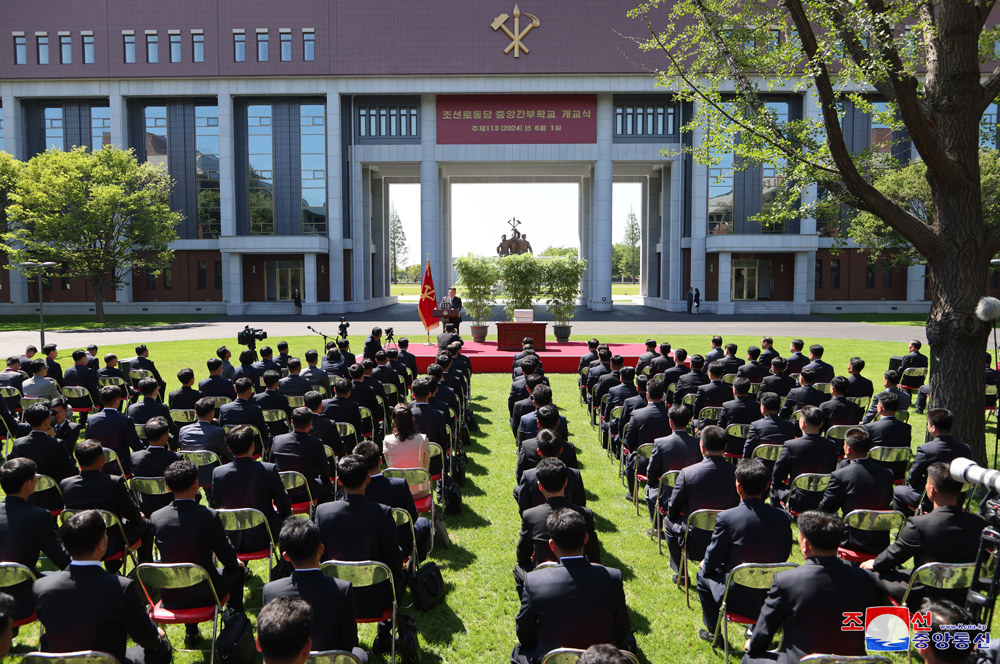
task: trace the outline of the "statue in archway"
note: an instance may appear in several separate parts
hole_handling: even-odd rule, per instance
[[[533,253],[530,243],[527,242],[526,237],[516,227],[522,223],[515,218],[506,222],[511,226],[512,232],[510,240],[506,234],[502,235],[501,242],[497,249],[498,256],[517,255],[528,253]]]

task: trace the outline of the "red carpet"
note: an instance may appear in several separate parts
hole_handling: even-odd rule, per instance
[[[497,351],[497,342],[476,343],[469,341],[464,344],[462,353],[471,359],[473,370],[478,373],[510,373],[514,352]],[[579,359],[588,351],[586,342],[569,342],[561,344],[550,340],[547,344],[547,351],[537,351],[546,373],[576,373],[579,365]],[[619,354],[624,357],[626,366],[635,366],[639,356],[645,352],[645,346],[641,344],[609,344],[612,354]],[[408,350],[416,356],[418,368],[422,373],[437,354],[437,345],[427,346],[411,341]]]

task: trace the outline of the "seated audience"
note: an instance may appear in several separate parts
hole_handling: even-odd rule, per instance
[[[269,457],[275,464],[280,472],[294,471],[302,474],[308,483],[308,493],[306,487],[291,489],[289,496],[293,503],[307,502],[310,498],[316,503],[325,502],[333,497],[332,472],[329,467],[325,448],[320,440],[310,435],[314,415],[308,408],[298,407],[292,414],[293,432],[276,436]]]
[[[513,492],[521,514],[526,510],[545,503],[546,501],[538,483],[536,467],[524,471],[520,482]],[[552,431],[544,430],[538,436],[538,449],[539,462],[547,458],[557,459],[563,450],[563,443]],[[586,496],[582,476],[579,470],[567,467],[567,487],[565,493],[571,502],[582,507],[586,507]]]
[[[971,448],[950,435],[953,422],[953,414],[946,409],[931,409],[927,415],[927,430],[934,439],[918,447],[912,463],[906,485],[898,486],[894,489],[894,509],[909,515],[915,510],[925,487],[928,470],[931,465],[938,462],[949,463],[959,457],[972,458]]]
[[[884,373],[884,380],[883,384],[886,389],[874,396],[864,417],[861,423],[866,424],[874,420],[876,416],[878,403],[882,395],[886,393],[893,393],[897,395],[899,399],[898,409],[903,410],[908,410],[911,400],[911,395],[898,387],[900,379],[899,371],[889,370]]]
[[[184,368],[177,372],[177,378],[181,385],[180,389],[170,392],[168,398],[169,410],[194,410],[194,405],[202,396],[199,391],[193,388],[195,376],[193,370],[189,368]],[[219,360],[219,365],[221,370],[221,360]]]
[[[48,405],[44,403],[36,403],[25,409],[23,415],[27,424],[31,426],[31,433],[14,441],[9,457],[10,459],[23,458],[31,459],[34,463],[38,474],[47,476],[58,482],[77,473],[77,467],[64,446],[48,433],[51,429],[51,415]],[[31,494],[29,500],[31,504],[53,511],[61,509],[64,503],[57,487]]]
[[[404,469],[419,468],[430,471],[430,458],[429,441],[427,437],[416,430],[413,414],[408,405],[404,404],[397,404],[392,413],[393,433],[385,437],[383,445],[385,459],[388,467]],[[430,483],[419,483],[409,487],[415,500],[423,499],[430,494]]]
[[[167,447],[169,436],[169,429],[166,421],[160,417],[155,417],[144,424],[144,431],[149,447],[138,452],[134,452],[131,457],[132,469],[135,477],[142,478],[161,478],[165,476],[166,468],[175,461],[180,461],[182,457]],[[153,495],[141,493],[136,493],[140,510],[147,517],[157,510],[170,504],[174,498],[171,494]]]
[[[427,518],[418,516],[413,497],[405,480],[398,478],[388,478],[383,475],[381,469],[381,457],[375,444],[367,441],[355,446],[352,453],[363,458],[368,468],[369,482],[365,490],[366,499],[386,506],[405,510],[410,515],[413,531],[409,524],[397,526],[397,534],[401,551],[406,558],[412,554],[414,535],[416,539],[418,563],[425,558],[432,531],[432,525]]]
[[[648,479],[645,490],[645,496],[651,522],[656,523],[656,510],[666,511],[673,489],[668,486],[660,490],[660,478],[667,472],[681,470],[702,460],[699,438],[687,433],[686,428],[691,418],[690,412],[685,405],[673,405],[668,412],[672,434],[658,438],[654,442],[646,473]]]
[[[802,410],[800,422],[803,436],[785,442],[773,470],[771,496],[774,505],[787,503],[792,511],[803,512],[817,507],[822,496],[815,493],[796,490],[794,495],[790,495],[790,485],[799,475],[807,473],[826,474],[832,473],[837,466],[839,450],[834,442],[820,435],[824,420],[822,411],[814,406],[808,406]]]
[[[312,647],[313,617],[313,610],[305,600],[288,597],[278,597],[266,605],[259,614],[257,624],[257,643],[262,655],[264,664],[303,664],[309,659]]]
[[[115,452],[119,462],[105,465],[104,473],[132,476],[130,457],[131,453],[145,449],[135,429],[135,423],[132,418],[119,412],[118,409],[122,399],[121,393],[117,386],[109,385],[101,388],[100,395],[104,409],[88,417],[86,436],[90,439],[99,441],[102,446]]]

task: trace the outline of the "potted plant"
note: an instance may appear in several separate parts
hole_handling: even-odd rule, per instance
[[[462,290],[463,304],[465,309],[472,318],[471,332],[474,342],[481,343],[485,341],[489,327],[486,322],[492,315],[495,304],[494,289],[499,279],[499,271],[493,259],[470,254],[455,260],[455,267]]]
[[[547,297],[546,304],[554,319],[553,329],[557,342],[564,343],[569,341],[571,330],[569,323],[575,316],[576,304],[581,292],[581,284],[588,263],[575,257],[561,257],[546,260],[544,270]]]
[[[541,288],[545,275],[541,260],[535,258],[532,253],[518,255],[506,256],[498,259],[500,282],[502,286],[506,300],[505,311],[509,320],[513,320],[515,310],[522,309],[533,309],[533,299],[540,294]]]

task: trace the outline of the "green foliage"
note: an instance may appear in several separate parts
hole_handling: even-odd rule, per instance
[[[402,269],[401,271],[404,281],[408,283],[420,283],[422,276],[422,266],[419,264],[413,264]]]
[[[558,247],[550,246],[538,255],[543,256],[577,257],[579,252],[576,248],[561,246]]]
[[[576,304],[581,291],[581,283],[587,267],[587,261],[577,259],[575,256],[550,259],[543,261],[544,269],[544,278],[546,283],[547,307],[554,317],[556,324],[565,325],[575,316]]]
[[[490,318],[495,304],[494,290],[500,278],[500,272],[497,265],[496,259],[469,254],[456,260],[454,264],[460,282],[462,286],[463,305],[476,324],[480,325]]]
[[[14,191],[24,169],[24,164],[7,153],[0,151],[0,235],[8,231],[8,222],[7,209],[11,202],[10,196]]]
[[[533,298],[539,296],[542,284],[545,277],[542,261],[530,254],[503,256],[497,259],[499,270],[500,282],[507,302],[505,308],[508,318],[513,319],[514,311],[518,309],[533,309]]]
[[[393,202],[390,211],[390,227],[389,236],[390,246],[391,276],[392,283],[398,283],[400,270],[404,269],[401,264],[405,260],[408,250],[406,241],[406,237],[401,220]]]
[[[164,170],[151,164],[139,164],[132,152],[109,146],[93,154],[80,147],[68,152],[51,150],[33,157],[26,165],[14,191],[10,194],[11,204],[8,208],[9,230],[2,235],[0,248],[7,253],[14,270],[22,261],[41,260],[59,262],[58,272],[66,278],[84,278],[95,292],[95,306],[98,322],[104,322],[103,306],[104,290],[119,290],[133,269],[157,274],[170,265],[174,254],[168,247],[177,237],[176,228],[182,217],[169,209],[169,196],[172,183]]]
[[[626,226],[620,259],[621,263],[619,270],[622,276],[627,276],[634,283],[639,272],[641,232],[634,208],[631,208],[626,221]]]
[[[614,243],[612,246],[612,280],[622,280],[624,276],[624,267],[627,262],[627,257],[628,249],[624,243]]]

